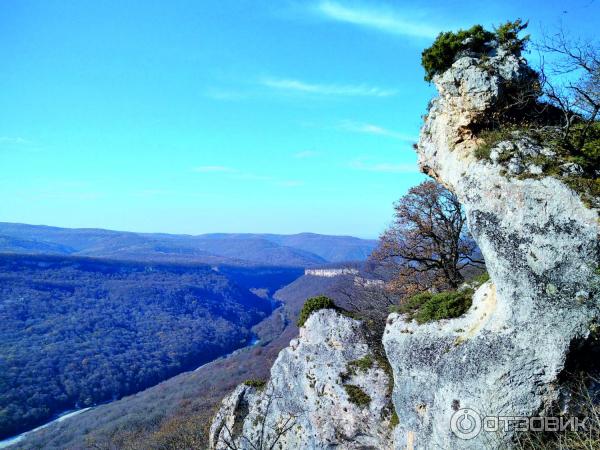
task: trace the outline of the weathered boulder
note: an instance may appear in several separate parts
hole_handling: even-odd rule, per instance
[[[587,338],[599,315],[598,292],[598,211],[585,206],[578,195],[558,179],[541,174],[538,167],[520,167],[521,157],[548,151],[525,139],[503,143],[491,152],[492,159],[480,160],[473,155],[478,144],[471,131],[502,101],[506,86],[526,82],[531,73],[523,59],[501,53],[484,61],[470,57],[462,57],[447,71],[433,80],[440,94],[432,103],[422,130],[417,150],[421,169],[455,192],[465,207],[470,230],[482,251],[491,279],[477,291],[472,308],[465,317],[423,325],[408,323],[399,315],[391,315],[384,336],[384,345],[394,373],[393,401],[400,421],[395,434],[397,448],[456,448],[467,449],[496,448],[511,437],[511,432],[481,433],[465,441],[450,429],[452,416],[462,408],[472,408],[481,416],[530,416],[543,413],[560,394],[559,374],[564,370],[572,347]],[[499,161],[499,155],[510,150],[513,164],[508,171]],[[510,175],[528,171],[537,177],[521,179]]]
[[[297,449],[381,449],[392,448],[390,420],[391,410],[388,375],[371,359],[372,353],[364,337],[360,322],[342,315],[332,310],[321,310],[312,314],[300,330],[299,337],[291,342],[289,347],[281,351],[272,368],[270,381],[260,390],[242,385],[224,400],[211,428],[211,449],[226,449],[232,441],[238,449],[268,448],[277,440],[276,448]],[[367,394],[357,400],[350,397],[347,386],[356,393]],[[357,361],[369,361],[369,364],[357,365]]]

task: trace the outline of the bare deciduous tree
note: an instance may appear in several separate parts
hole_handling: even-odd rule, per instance
[[[390,307],[398,304],[399,300],[397,293],[387,287],[384,282],[368,284],[362,284],[355,279],[354,282],[339,283],[333,289],[332,294],[343,308],[355,313],[359,314],[361,318],[378,322],[385,322],[388,315]]]
[[[434,181],[426,181],[413,188],[394,205],[395,212],[393,224],[381,235],[379,248],[374,252],[373,257],[381,263],[391,265],[396,268],[397,276],[392,284],[397,292],[406,295],[432,288],[437,289],[457,288],[464,280],[462,270],[468,266],[480,266],[485,262],[475,257],[477,246],[466,228],[466,217],[458,199],[453,193]]]
[[[600,50],[598,42],[587,40],[569,38],[562,28],[552,35],[546,34],[541,43],[536,45],[540,53],[541,67],[540,73],[544,94],[551,104],[559,109],[563,115],[563,139],[567,139],[572,130],[574,124],[579,123],[583,124],[575,143],[575,150],[579,151],[583,148],[591,128],[600,118]],[[549,55],[552,59],[550,67],[546,67],[545,60]]]

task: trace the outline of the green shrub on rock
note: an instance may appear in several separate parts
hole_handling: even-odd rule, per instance
[[[456,55],[461,51],[469,50],[480,53],[484,51],[486,44],[493,40],[494,34],[486,30],[480,25],[476,25],[467,30],[460,30],[457,32],[443,32],[438,35],[432,46],[426,49],[422,53],[422,65],[426,72],[425,81],[431,81],[434,75],[441,73],[451,67],[455,60]]]
[[[488,272],[486,271],[474,277],[470,280],[470,282],[475,284],[478,286],[480,286],[486,282],[490,280],[490,276]]]
[[[266,380],[258,379],[249,379],[245,381],[244,382],[245,385],[251,387],[261,390],[266,386]]]
[[[371,397],[361,388],[358,386],[350,384],[346,384],[344,387],[351,403],[353,403],[360,407],[364,407],[369,405],[371,401]]]
[[[350,368],[353,368],[359,370],[366,371],[372,368],[374,364],[374,358],[370,355],[365,355],[365,356],[361,358],[356,360],[351,361],[346,365]]]
[[[300,313],[297,323],[298,327],[302,327],[313,312],[323,309],[330,309],[339,310],[339,309],[331,298],[324,296],[316,296],[318,297],[313,297],[306,300]]]
[[[459,317],[465,313],[470,307],[472,303],[473,290],[469,289],[459,291],[447,291],[436,293],[424,292],[413,296],[407,299],[397,308],[397,312],[406,314],[410,320],[414,319],[420,324],[439,320]]]
[[[398,424],[399,426],[399,418],[394,408],[390,421],[390,428],[395,428]]]
[[[527,28],[528,24],[527,22],[523,22],[520,18],[514,21],[509,21],[495,28],[495,36],[499,45],[514,53],[521,53],[530,37],[528,34],[522,38],[518,37],[520,32]]]
[[[442,73],[451,67],[460,52],[472,52],[484,55],[491,48],[494,41],[499,45],[510,52],[518,54],[523,50],[530,36],[519,38],[519,33],[527,27],[527,23],[518,18],[517,20],[507,22],[497,27],[494,32],[487,31],[480,25],[475,25],[467,30],[460,30],[456,32],[443,32],[438,35],[432,46],[422,51],[422,65],[426,73],[425,80],[430,82],[436,74]]]

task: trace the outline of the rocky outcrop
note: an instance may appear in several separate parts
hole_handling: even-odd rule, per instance
[[[466,209],[469,227],[482,252],[491,278],[475,291],[472,307],[463,317],[420,325],[394,313],[389,317],[382,341],[393,372],[393,403],[398,421],[391,438],[387,373],[375,364],[359,371],[357,361],[371,353],[358,322],[331,310],[316,311],[301,329],[299,338],[280,354],[271,371],[271,379],[262,390],[243,385],[226,399],[211,428],[212,448],[225,449],[227,439],[235,441],[236,448],[269,448],[249,443],[278,441],[278,447],[288,449],[362,448],[433,449],[481,449],[505,447],[511,438],[511,431],[486,432],[477,427],[483,417],[530,416],[547,413],[561,398],[564,374],[578,362],[573,351],[588,339],[600,317],[598,264],[599,258],[598,211],[589,207],[558,177],[544,175],[541,167],[530,163],[540,157],[553,158],[553,152],[518,134],[492,148],[488,158],[478,159],[476,132],[500,104],[505,104],[507,87],[528,86],[533,74],[522,58],[499,50],[483,59],[467,55],[459,58],[449,70],[433,79],[440,95],[432,103],[417,147],[420,168],[456,193]]]
[[[422,130],[417,152],[421,169],[456,193],[466,210],[469,227],[483,254],[492,281],[483,285],[476,293],[473,306],[465,317],[419,326],[396,315],[390,316],[384,337],[384,346],[394,372],[393,400],[400,422],[395,435],[397,448],[457,448],[466,449],[497,448],[510,438],[510,432],[469,434],[453,433],[450,426],[453,415],[463,408],[472,408],[478,416],[530,416],[542,413],[560,396],[560,375],[565,369],[572,348],[587,338],[599,315],[598,294],[598,213],[584,205],[577,194],[556,178],[545,176],[536,168],[525,168],[519,161],[530,155],[548,151],[525,139],[501,143],[491,151],[491,159],[479,160],[473,155],[478,143],[471,132],[503,99],[505,87],[527,81],[531,73],[521,58],[500,52],[486,61],[467,56],[457,60],[449,71],[433,79],[440,95],[432,104]],[[510,147],[512,164],[507,169],[496,157]],[[513,177],[525,170],[537,173],[535,178]]]
[[[289,347],[282,351],[272,367],[270,380],[264,387],[258,388],[242,385],[224,400],[211,428],[211,449],[226,449],[233,442],[237,449],[268,448],[276,441],[276,448],[297,449],[381,449],[392,448],[390,420],[389,381],[388,376],[373,359],[361,328],[361,323],[331,310],[323,310],[313,313],[300,330],[300,336],[291,342]]]

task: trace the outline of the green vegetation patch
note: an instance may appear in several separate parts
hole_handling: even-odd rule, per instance
[[[587,205],[596,208],[600,207],[600,180],[596,175],[600,162],[600,122],[596,122],[586,129],[585,123],[579,123],[572,126],[568,135],[564,138],[560,127],[548,127],[535,129],[524,127],[519,128],[508,124],[496,129],[490,129],[481,131],[478,136],[483,142],[476,148],[474,155],[479,159],[489,160],[491,151],[497,144],[503,141],[513,141],[520,138],[529,138],[538,144],[555,152],[556,156],[545,156],[541,155],[522,159],[525,164],[531,163],[540,166],[542,170],[542,175],[534,175],[526,173],[517,176],[521,179],[551,176],[558,178],[580,195],[583,202]],[[561,174],[561,166],[567,163],[574,163],[581,167],[582,173],[575,175]],[[501,156],[498,163],[506,163],[515,155],[506,150]],[[585,139],[582,137],[585,128]],[[583,145],[579,145],[581,141],[585,141]]]
[[[496,129],[486,129],[480,132],[478,136],[482,141],[476,149],[474,153],[477,158],[483,160],[489,160],[490,158],[491,150],[498,144],[503,141],[510,141],[516,139],[516,133],[523,131],[513,126],[507,126],[509,125]],[[512,155],[508,154],[503,156],[508,160]]]
[[[361,388],[358,386],[350,384],[346,384],[344,387],[351,403],[353,403],[360,407],[364,407],[369,405],[371,401],[371,397]]]
[[[324,296],[316,296],[318,297],[313,297],[306,300],[300,313],[297,323],[298,327],[302,327],[313,312],[323,309],[331,309],[339,311],[339,309],[331,298]]]
[[[480,286],[490,280],[490,276],[488,272],[486,271],[472,278],[470,281],[478,286]]]
[[[243,382],[247,386],[262,390],[266,386],[267,382],[266,380],[258,379],[249,379]]]
[[[518,37],[519,32],[526,28],[527,24],[518,19],[513,22],[507,22],[501,25],[492,32],[486,30],[480,25],[476,25],[467,30],[460,30],[456,32],[443,32],[438,35],[432,46],[424,50],[422,54],[422,65],[426,73],[425,80],[430,82],[436,74],[442,73],[451,67],[460,52],[469,51],[485,55],[493,40],[499,43],[502,47],[515,54],[521,52],[525,46],[530,36]]]
[[[352,376],[356,375],[358,371],[366,372],[373,367],[375,362],[375,358],[371,355],[365,355],[364,357],[351,361],[347,363],[345,372],[340,373],[340,377],[343,383],[349,380]]]
[[[396,411],[394,410],[391,416],[390,422],[390,426],[392,429],[396,427],[399,423],[399,418]]]
[[[469,309],[472,304],[472,297],[474,292],[471,288],[460,291],[446,291],[438,293],[434,293],[424,292],[408,298],[400,305],[396,309],[397,312],[407,315],[410,320],[414,319],[420,324],[445,319],[460,317]]]
[[[374,359],[371,355],[367,355],[357,360],[350,361],[347,366],[350,370],[350,368],[363,371],[365,372],[373,367],[374,363]]]
[[[563,180],[567,185],[581,196],[583,203],[589,207],[600,208],[600,179],[596,178],[592,179],[580,177],[565,177]]]

